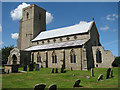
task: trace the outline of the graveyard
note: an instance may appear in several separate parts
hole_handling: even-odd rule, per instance
[[[107,71],[108,68],[94,68],[94,75],[92,78],[91,74],[91,70],[87,71],[73,70],[66,70],[66,72],[64,73],[59,72],[62,70],[58,69],[58,73],[55,73],[56,72],[55,69],[53,74],[52,72],[51,74],[52,68],[40,68],[39,71],[34,71],[36,70],[31,71],[27,70],[26,72],[13,73],[7,74],[2,74],[2,87],[5,88],[31,88],[33,90],[34,86],[37,84],[46,84],[46,87],[44,88],[48,88],[50,85],[55,84],[56,84],[58,89],[61,88],[118,88],[118,68],[111,68],[113,71],[113,77],[106,79],[106,75]],[[74,84],[76,80],[78,80],[79,78],[80,82],[80,87],[73,87]],[[99,81],[97,80],[100,74],[102,74],[103,75],[102,80]],[[19,71],[23,71],[23,68],[19,68]]]

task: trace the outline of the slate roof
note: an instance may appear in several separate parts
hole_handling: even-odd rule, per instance
[[[63,36],[76,34],[88,32],[88,31],[92,25],[93,23],[93,21],[89,22],[82,22],[82,23],[67,27],[55,29],[41,32],[37,37],[32,40],[32,41],[36,41],[50,38],[58,37]]]
[[[30,47],[26,49],[25,50],[25,51],[29,51],[42,50],[48,49],[61,48],[65,47],[78,46],[82,45],[88,41],[88,39],[83,39],[85,40],[77,40],[65,42],[56,43],[43,45],[39,45]]]

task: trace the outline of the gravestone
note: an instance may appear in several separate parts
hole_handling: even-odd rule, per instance
[[[71,71],[73,71],[72,67],[71,66]]]
[[[34,67],[34,64],[29,64],[29,71],[33,71]]]
[[[58,73],[58,69],[56,67],[55,73]]]
[[[36,84],[34,88],[34,90],[44,90],[46,86],[45,84]]]
[[[103,74],[100,74],[97,80],[98,81],[103,80]]]
[[[10,65],[6,64],[5,67],[5,72],[9,74],[10,73],[17,73],[18,71],[19,64],[18,66],[18,64],[14,64]]]
[[[95,69],[91,68],[91,77],[94,77],[94,70]]]
[[[27,71],[27,65],[24,65],[23,70],[23,71]]]
[[[75,76],[75,74],[71,75],[74,76]]]
[[[51,73],[54,73],[54,69],[53,67]]]
[[[49,90],[57,90],[57,85],[55,84],[53,84],[49,86],[48,89]]]
[[[62,67],[61,69],[61,73],[64,73],[64,69]]]
[[[111,69],[112,68],[108,68],[106,76],[106,79],[108,79],[110,75]]]
[[[81,81],[79,78],[78,80],[76,80],[73,86],[74,87],[80,87],[80,85],[79,85]]]
[[[112,69],[110,73],[111,77],[112,79],[113,77],[113,71]]]
[[[35,71],[39,71],[39,64],[36,64],[35,67]]]

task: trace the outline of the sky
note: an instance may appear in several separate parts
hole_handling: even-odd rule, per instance
[[[22,8],[23,8],[30,5],[35,4],[45,9],[46,9],[47,13],[46,14],[46,21],[47,25],[46,26],[46,30],[49,30],[58,28],[65,27],[77,24],[81,22],[82,21],[88,22],[93,20],[93,18],[94,18],[98,31],[100,35],[100,41],[105,50],[111,50],[114,56],[118,56],[118,3],[116,2],[84,2],[86,3],[80,2],[40,2],[3,2],[2,5],[2,27],[0,24],[0,35],[2,32],[2,42],[0,42],[0,45],[2,45],[2,47],[12,45],[16,46],[17,44],[17,39],[19,31],[19,20],[21,19],[22,15]],[[2,31],[1,29],[2,28]]]

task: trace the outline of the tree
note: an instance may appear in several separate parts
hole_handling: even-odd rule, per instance
[[[6,64],[8,60],[8,56],[10,55],[10,51],[14,48],[14,45],[10,45],[12,46],[6,46],[1,49],[0,52],[2,52],[2,64]]]
[[[120,56],[118,57],[116,57],[112,64],[113,67],[119,67],[120,63]]]

